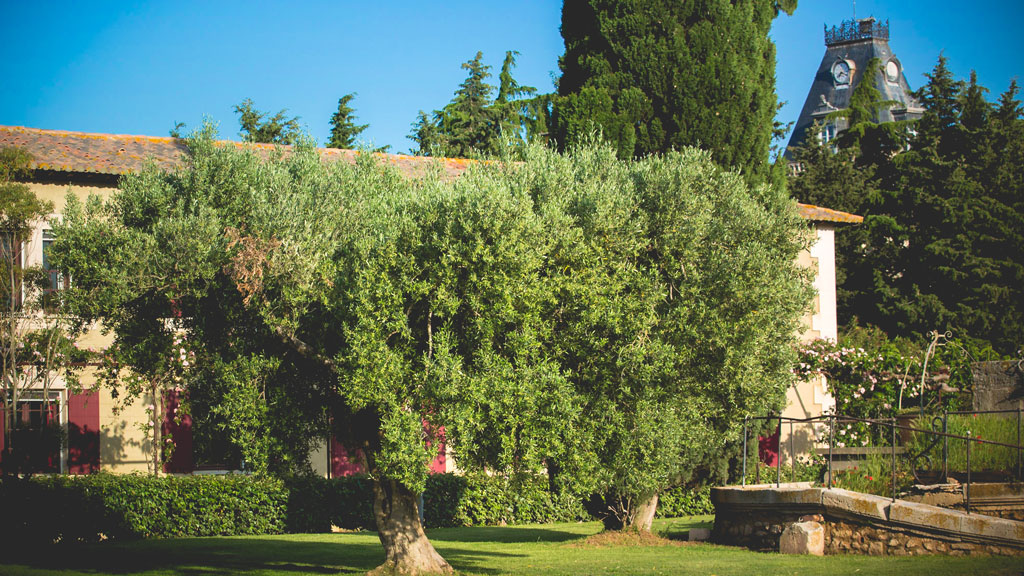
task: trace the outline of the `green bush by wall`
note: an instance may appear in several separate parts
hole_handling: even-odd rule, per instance
[[[706,486],[698,488],[674,487],[659,495],[658,507],[655,515],[660,518],[670,518],[695,515],[714,514],[714,507],[710,498],[711,486]]]
[[[85,476],[39,476],[29,479],[7,478],[0,481],[0,509],[4,510],[4,522],[0,523],[0,533],[6,542],[26,541],[40,543],[111,539],[282,533],[286,528],[286,508],[289,492],[280,480],[242,476],[206,476],[160,477],[129,475],[96,474]]]
[[[122,539],[316,532],[328,532],[332,525],[347,529],[374,529],[372,481],[362,475],[337,478],[297,477],[284,480],[239,475],[162,477],[101,474],[85,476],[38,476],[28,479],[0,478],[0,506],[5,521],[0,522],[0,542],[46,543]],[[429,478],[424,496],[424,518],[426,527],[486,525],[576,520],[585,516],[578,497],[551,495],[543,478],[510,479],[503,476],[438,474]]]

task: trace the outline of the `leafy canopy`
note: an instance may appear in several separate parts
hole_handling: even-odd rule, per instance
[[[217,424],[257,470],[301,468],[310,440],[327,431],[329,406],[334,433],[355,453],[361,453],[373,478],[421,491],[441,428],[461,467],[533,474],[546,465],[556,485],[568,490],[642,498],[696,474],[722,474],[729,461],[723,448],[738,439],[743,416],[779,407],[792,378],[793,338],[810,294],[806,275],[794,264],[807,232],[786,194],[770,187],[748,188],[741,177],[715,167],[709,154],[691,149],[636,161],[619,161],[611,148],[591,145],[560,154],[528,146],[522,163],[478,163],[452,182],[437,169],[413,181],[364,154],[354,163],[323,163],[316,150],[305,144],[266,155],[217,144],[209,128],[189,139],[189,167],[177,173],[146,172],[127,176],[109,202],[70,203],[60,234],[65,266],[78,280],[74,302],[84,317],[109,317],[117,338],[138,357],[137,370],[162,349],[146,338],[166,342],[168,320],[194,344],[197,367],[185,377],[190,394],[213,404],[204,417]]]

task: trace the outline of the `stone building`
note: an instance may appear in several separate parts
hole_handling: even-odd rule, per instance
[[[845,109],[849,106],[851,94],[864,79],[868,64],[873,59],[879,59],[881,70],[870,71],[875,77],[875,85],[882,94],[882,99],[895,102],[894,106],[879,111],[879,122],[887,122],[919,119],[923,111],[913,96],[901,63],[889,47],[890,25],[868,17],[867,19],[843,21],[839,26],[825,27],[824,37],[826,49],[812,82],[806,99],[790,138],[787,150],[802,145],[810,128],[817,122],[821,127],[821,138],[827,143],[848,127],[845,119],[835,117],[834,113]]]

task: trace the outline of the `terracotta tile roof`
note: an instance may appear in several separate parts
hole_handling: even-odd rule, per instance
[[[34,169],[74,173],[118,175],[141,170],[150,159],[166,170],[182,165],[187,150],[183,140],[167,137],[104,134],[5,126],[0,126],[0,147],[18,147],[24,149],[34,157]],[[426,173],[436,162],[441,162],[444,173],[450,178],[456,177],[465,171],[472,161],[463,159],[441,159],[392,154],[379,154],[383,161],[396,167],[404,174],[413,177]],[[324,148],[318,150],[324,159],[354,162],[359,151]],[[221,145],[252,149],[261,154],[269,154],[276,146],[265,144],[252,144],[221,140]]]
[[[863,217],[855,214],[834,210],[827,208],[806,204],[798,203],[801,216],[805,219],[813,221],[825,222],[846,223],[854,224],[863,222]]]
[[[38,129],[22,127],[0,126],[0,147],[21,147],[33,155],[35,169],[72,173],[118,175],[141,170],[150,159],[166,169],[182,166],[186,148],[184,142],[176,138],[129,135],[121,135]],[[437,162],[441,162],[446,176],[452,178],[462,174],[473,161],[464,159],[441,159],[392,154],[378,154],[383,161],[396,167],[404,174],[414,177],[424,174]],[[860,223],[864,219],[860,216],[807,204],[799,204],[801,217],[813,221],[844,223]],[[354,162],[358,151],[324,148],[318,151],[324,159]],[[220,141],[221,145],[252,149],[262,154],[267,154],[274,149],[274,145]]]

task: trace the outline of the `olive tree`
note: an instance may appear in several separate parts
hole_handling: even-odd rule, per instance
[[[584,148],[564,156],[534,147],[523,162],[478,163],[452,181],[439,168],[413,180],[364,153],[354,164],[324,162],[309,142],[267,155],[217,144],[210,128],[189,138],[187,167],[171,174],[152,169],[125,178],[110,201],[70,202],[60,234],[61,265],[77,277],[72,300],[83,315],[105,319],[128,350],[144,351],[145,334],[187,335],[196,353],[195,366],[183,376],[190,395],[217,399],[210,411],[259,472],[300,468],[310,440],[328,429],[362,460],[374,483],[374,513],[388,569],[417,573],[451,570],[423,533],[415,505],[442,430],[461,467],[536,474],[547,470],[557,488],[603,493],[625,523],[635,523],[659,491],[713,458],[736,433],[743,415],[778,405],[789,376],[789,343],[807,295],[803,277],[794,264],[802,230],[791,202],[770,187],[749,191],[740,177],[716,169],[706,154],[693,151],[635,162],[619,162],[608,149]],[[135,361],[132,369],[157,374],[153,365]]]
[[[552,246],[548,259],[548,273],[555,297],[552,319],[557,337],[550,345],[584,410],[586,453],[567,464],[554,459],[548,471],[567,473],[581,487],[598,492],[590,507],[610,527],[650,528],[660,490],[695,479],[723,479],[730,446],[738,441],[744,416],[782,408],[786,388],[793,382],[794,346],[800,319],[810,300],[808,272],[797,267],[797,257],[807,238],[807,230],[785,192],[766,186],[750,189],[740,175],[718,169],[707,153],[692,148],[634,162],[618,162],[608,148],[582,147],[563,157],[535,150],[516,176],[549,218]]]
[[[220,387],[218,401],[231,410],[212,409],[236,444],[248,444],[246,458],[260,472],[299,468],[312,439],[326,431],[329,405],[336,437],[361,458],[375,485],[375,517],[389,567],[411,572],[450,571],[423,533],[415,506],[443,426],[463,461],[502,470],[538,470],[559,427],[579,417],[572,404],[573,391],[544,344],[551,341],[545,278],[546,232],[525,191],[510,188],[505,166],[482,166],[454,182],[445,181],[440,170],[413,181],[364,154],[356,164],[325,164],[309,142],[267,157],[217,144],[211,129],[190,138],[186,168],[169,174],[153,168],[126,177],[107,202],[94,198],[83,204],[70,199],[59,234],[60,263],[77,278],[71,299],[82,321],[102,318],[115,335],[115,345],[133,373],[157,379],[163,372],[160,355],[176,336],[187,337],[196,353],[194,368],[184,375],[183,387],[210,396],[208,387]]]

